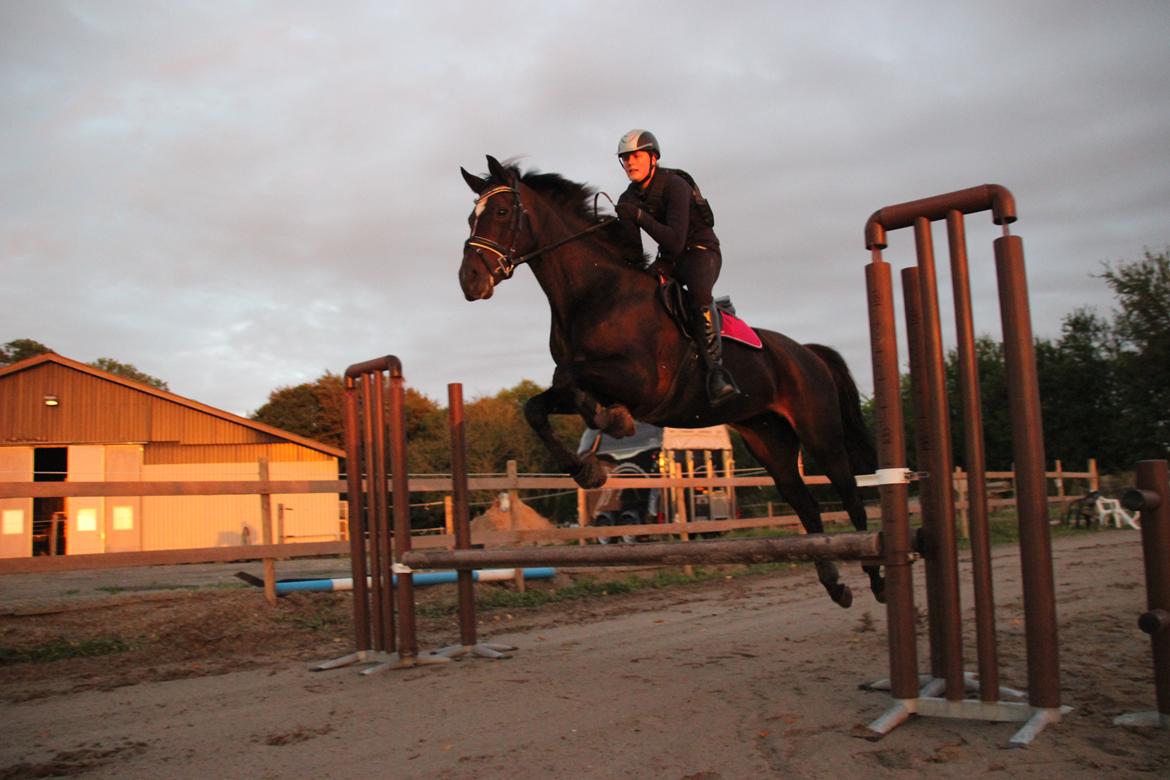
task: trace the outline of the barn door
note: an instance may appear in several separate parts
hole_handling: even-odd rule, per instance
[[[0,558],[27,557],[31,555],[32,543],[32,518],[33,500],[29,498],[0,499]],[[13,447],[0,447],[0,481],[11,482],[33,482],[33,447],[15,446]]]
[[[67,551],[69,555],[100,553],[105,551],[104,499],[100,497],[69,497],[65,503],[68,516]],[[101,482],[105,479],[104,456],[105,447],[98,445],[88,446],[69,446],[68,451],[68,482]]]
[[[105,552],[137,551],[141,549],[141,497],[107,497],[105,501]],[[105,448],[106,480],[112,482],[136,482],[142,479],[142,447],[138,445],[112,445]]]

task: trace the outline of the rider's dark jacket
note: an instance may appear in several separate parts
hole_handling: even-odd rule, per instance
[[[639,225],[657,242],[661,258],[670,264],[676,260],[689,248],[700,246],[706,249],[718,251],[719,242],[714,231],[696,212],[690,184],[670,169],[658,167],[647,190],[642,190],[639,184],[631,182],[619,198],[619,203],[628,202],[638,206],[643,212],[638,225],[623,223],[631,238],[641,243]]]

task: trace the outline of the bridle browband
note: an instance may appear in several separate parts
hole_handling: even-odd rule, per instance
[[[590,227],[520,256],[516,257],[516,249],[527,213],[517,187],[509,185],[498,185],[480,194],[475,203],[476,216],[471,229],[471,236],[465,241],[465,250],[472,249],[482,261],[494,285],[511,277],[517,267],[540,255],[598,230],[617,220],[613,217],[605,217]],[[501,193],[511,193],[514,203],[513,216],[509,229],[508,246],[476,234],[479,218],[487,208],[480,209],[491,197]],[[485,250],[492,255],[492,260],[485,255]],[[598,206],[595,197],[594,210]]]

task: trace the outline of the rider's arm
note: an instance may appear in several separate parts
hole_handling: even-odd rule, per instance
[[[639,224],[658,244],[663,255],[667,257],[675,257],[683,251],[689,227],[691,188],[681,176],[671,176],[663,194],[663,203],[665,211],[665,223],[658,222],[654,217],[644,211],[640,215]]]
[[[640,229],[637,223],[627,220],[618,220],[615,224],[615,228],[623,232],[622,244],[630,248],[627,262],[638,264],[642,263],[643,248]],[[640,207],[641,203],[637,197],[626,190],[618,199],[619,203],[628,202]],[[644,219],[646,212],[642,212]]]

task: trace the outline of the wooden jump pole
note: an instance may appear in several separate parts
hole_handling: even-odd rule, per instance
[[[493,567],[548,566],[612,566],[645,565],[681,566],[689,564],[761,563],[783,561],[846,560],[881,560],[882,548],[879,533],[814,534],[790,537],[732,540],[712,540],[683,543],[654,543],[534,548],[506,548],[475,550],[416,550],[407,554],[402,561],[412,568],[425,569],[444,568],[467,569]]]

